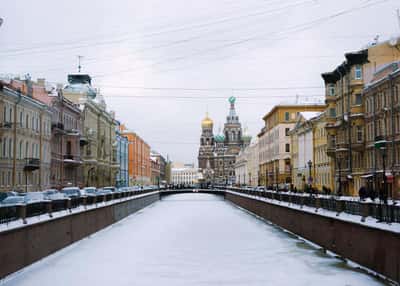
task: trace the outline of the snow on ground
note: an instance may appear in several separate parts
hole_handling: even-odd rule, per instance
[[[13,275],[2,281],[4,286],[17,285],[25,286],[104,285],[126,286],[139,285],[169,285],[173,286],[186,285],[264,285],[278,286],[297,285],[352,286],[383,285],[372,277],[348,267],[341,261],[324,254],[278,228],[268,224],[214,195],[194,194],[186,194],[172,195],[85,239]]]

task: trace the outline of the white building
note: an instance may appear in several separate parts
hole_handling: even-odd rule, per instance
[[[198,169],[197,168],[189,167],[183,167],[181,168],[172,168],[171,170],[172,184],[179,184],[190,185],[198,183],[198,181],[200,177],[200,173]]]
[[[259,173],[259,160],[258,141],[256,140],[240,152],[236,158],[235,169],[236,183],[242,185],[253,186],[257,186],[259,181],[258,177]]]

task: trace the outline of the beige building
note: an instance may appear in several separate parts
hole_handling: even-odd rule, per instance
[[[12,190],[27,191],[39,191],[50,187],[50,172],[51,150],[50,144],[51,132],[51,114],[48,107],[44,104],[32,98],[31,94],[25,94],[10,87],[11,86],[0,81],[0,187],[0,191],[8,191]]]
[[[293,186],[298,190],[305,190],[310,187],[319,191],[327,191],[328,189],[332,190],[333,177],[331,169],[331,158],[328,157],[326,153],[327,145],[325,125],[325,113],[317,112],[300,112],[298,116],[298,121],[295,126],[290,132],[292,149],[291,153],[293,170],[292,168],[292,180]]]
[[[300,112],[309,111],[315,111],[320,112],[325,109],[325,105],[316,104],[304,105],[301,104],[297,105],[277,105],[263,118],[265,125],[258,135],[259,143],[258,142],[259,156],[259,176],[260,184],[271,187],[278,184],[291,183],[292,179],[291,144],[289,131],[296,125],[297,117]]]
[[[112,112],[107,112],[105,102],[100,92],[91,86],[91,79],[89,75],[82,74],[68,75],[68,80],[69,84],[63,89],[63,95],[74,103],[79,104],[81,111],[82,109],[83,128],[80,140],[81,148],[81,156],[83,163],[83,184],[86,186],[102,187],[115,185],[115,178],[119,168],[117,161],[117,154],[116,129],[117,123]]]
[[[345,61],[331,72],[322,74],[326,88],[326,92],[327,114],[326,112],[328,147],[327,152],[332,158],[335,165],[335,192],[348,195],[357,195],[359,190],[366,182],[364,176],[366,172],[365,141],[365,101],[362,94],[364,87],[372,81],[375,73],[387,64],[400,59],[400,40],[378,43],[358,51],[345,54]]]
[[[362,184],[369,189],[384,190],[383,177],[384,172],[386,176],[386,185],[387,195],[390,197],[400,198],[400,62],[396,61],[385,66],[378,70],[375,74],[372,82],[366,86],[363,92],[365,107],[365,174],[362,176],[363,180]],[[386,141],[386,149],[381,150],[375,147],[375,141],[380,140]]]

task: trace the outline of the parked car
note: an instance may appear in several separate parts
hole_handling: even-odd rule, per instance
[[[67,199],[67,196],[63,193],[62,193],[55,189],[47,189],[49,190],[44,190],[43,193],[46,199],[51,200],[62,200]]]
[[[9,191],[11,192],[0,192],[0,202],[1,202],[8,197],[15,196],[19,195],[15,192]]]
[[[81,195],[90,196],[97,196],[98,194],[97,189],[94,187],[86,187],[82,189],[81,190]]]
[[[47,201],[49,200],[44,193],[45,192],[26,192],[28,193],[24,193],[23,197],[24,197],[26,203],[30,203],[39,202]]]
[[[0,205],[3,206],[11,206],[25,204],[25,200],[24,196],[8,196],[2,201],[1,201]]]
[[[78,198],[82,196],[81,191],[78,187],[66,187],[61,190],[61,193],[65,194],[67,197],[72,198]]]
[[[111,194],[113,193],[110,189],[106,188],[108,189],[104,188],[99,188],[101,189],[97,189],[97,194],[100,195],[104,195]]]
[[[266,191],[266,188],[263,186],[259,186],[255,187],[255,190],[258,191],[262,192]]]
[[[104,187],[103,190],[110,190],[111,192],[115,192],[116,191],[116,187],[110,186],[106,187]]]

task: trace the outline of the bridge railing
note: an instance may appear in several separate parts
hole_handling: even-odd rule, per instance
[[[223,189],[228,190],[242,194],[257,197],[283,202],[290,204],[298,205],[301,207],[306,206],[311,208],[320,209],[336,212],[337,214],[344,213],[360,216],[363,222],[367,217],[371,217],[383,222],[391,222],[400,223],[400,205],[395,201],[390,201],[386,204],[380,202],[369,200],[361,200],[358,198],[342,197],[330,195],[284,192],[282,191],[246,189],[234,187],[216,187],[219,189]]]
[[[49,217],[53,217],[53,212],[66,211],[72,212],[72,210],[80,207],[86,208],[88,206],[92,206],[96,207],[102,203],[117,201],[121,199],[133,197],[146,194],[157,191],[161,189],[150,189],[148,190],[141,190],[111,193],[107,194],[101,194],[92,196],[88,196],[44,201],[27,203],[26,204],[10,205],[0,205],[0,224],[8,224],[12,222],[22,220],[23,224],[27,224],[27,218],[43,215],[48,215]]]

